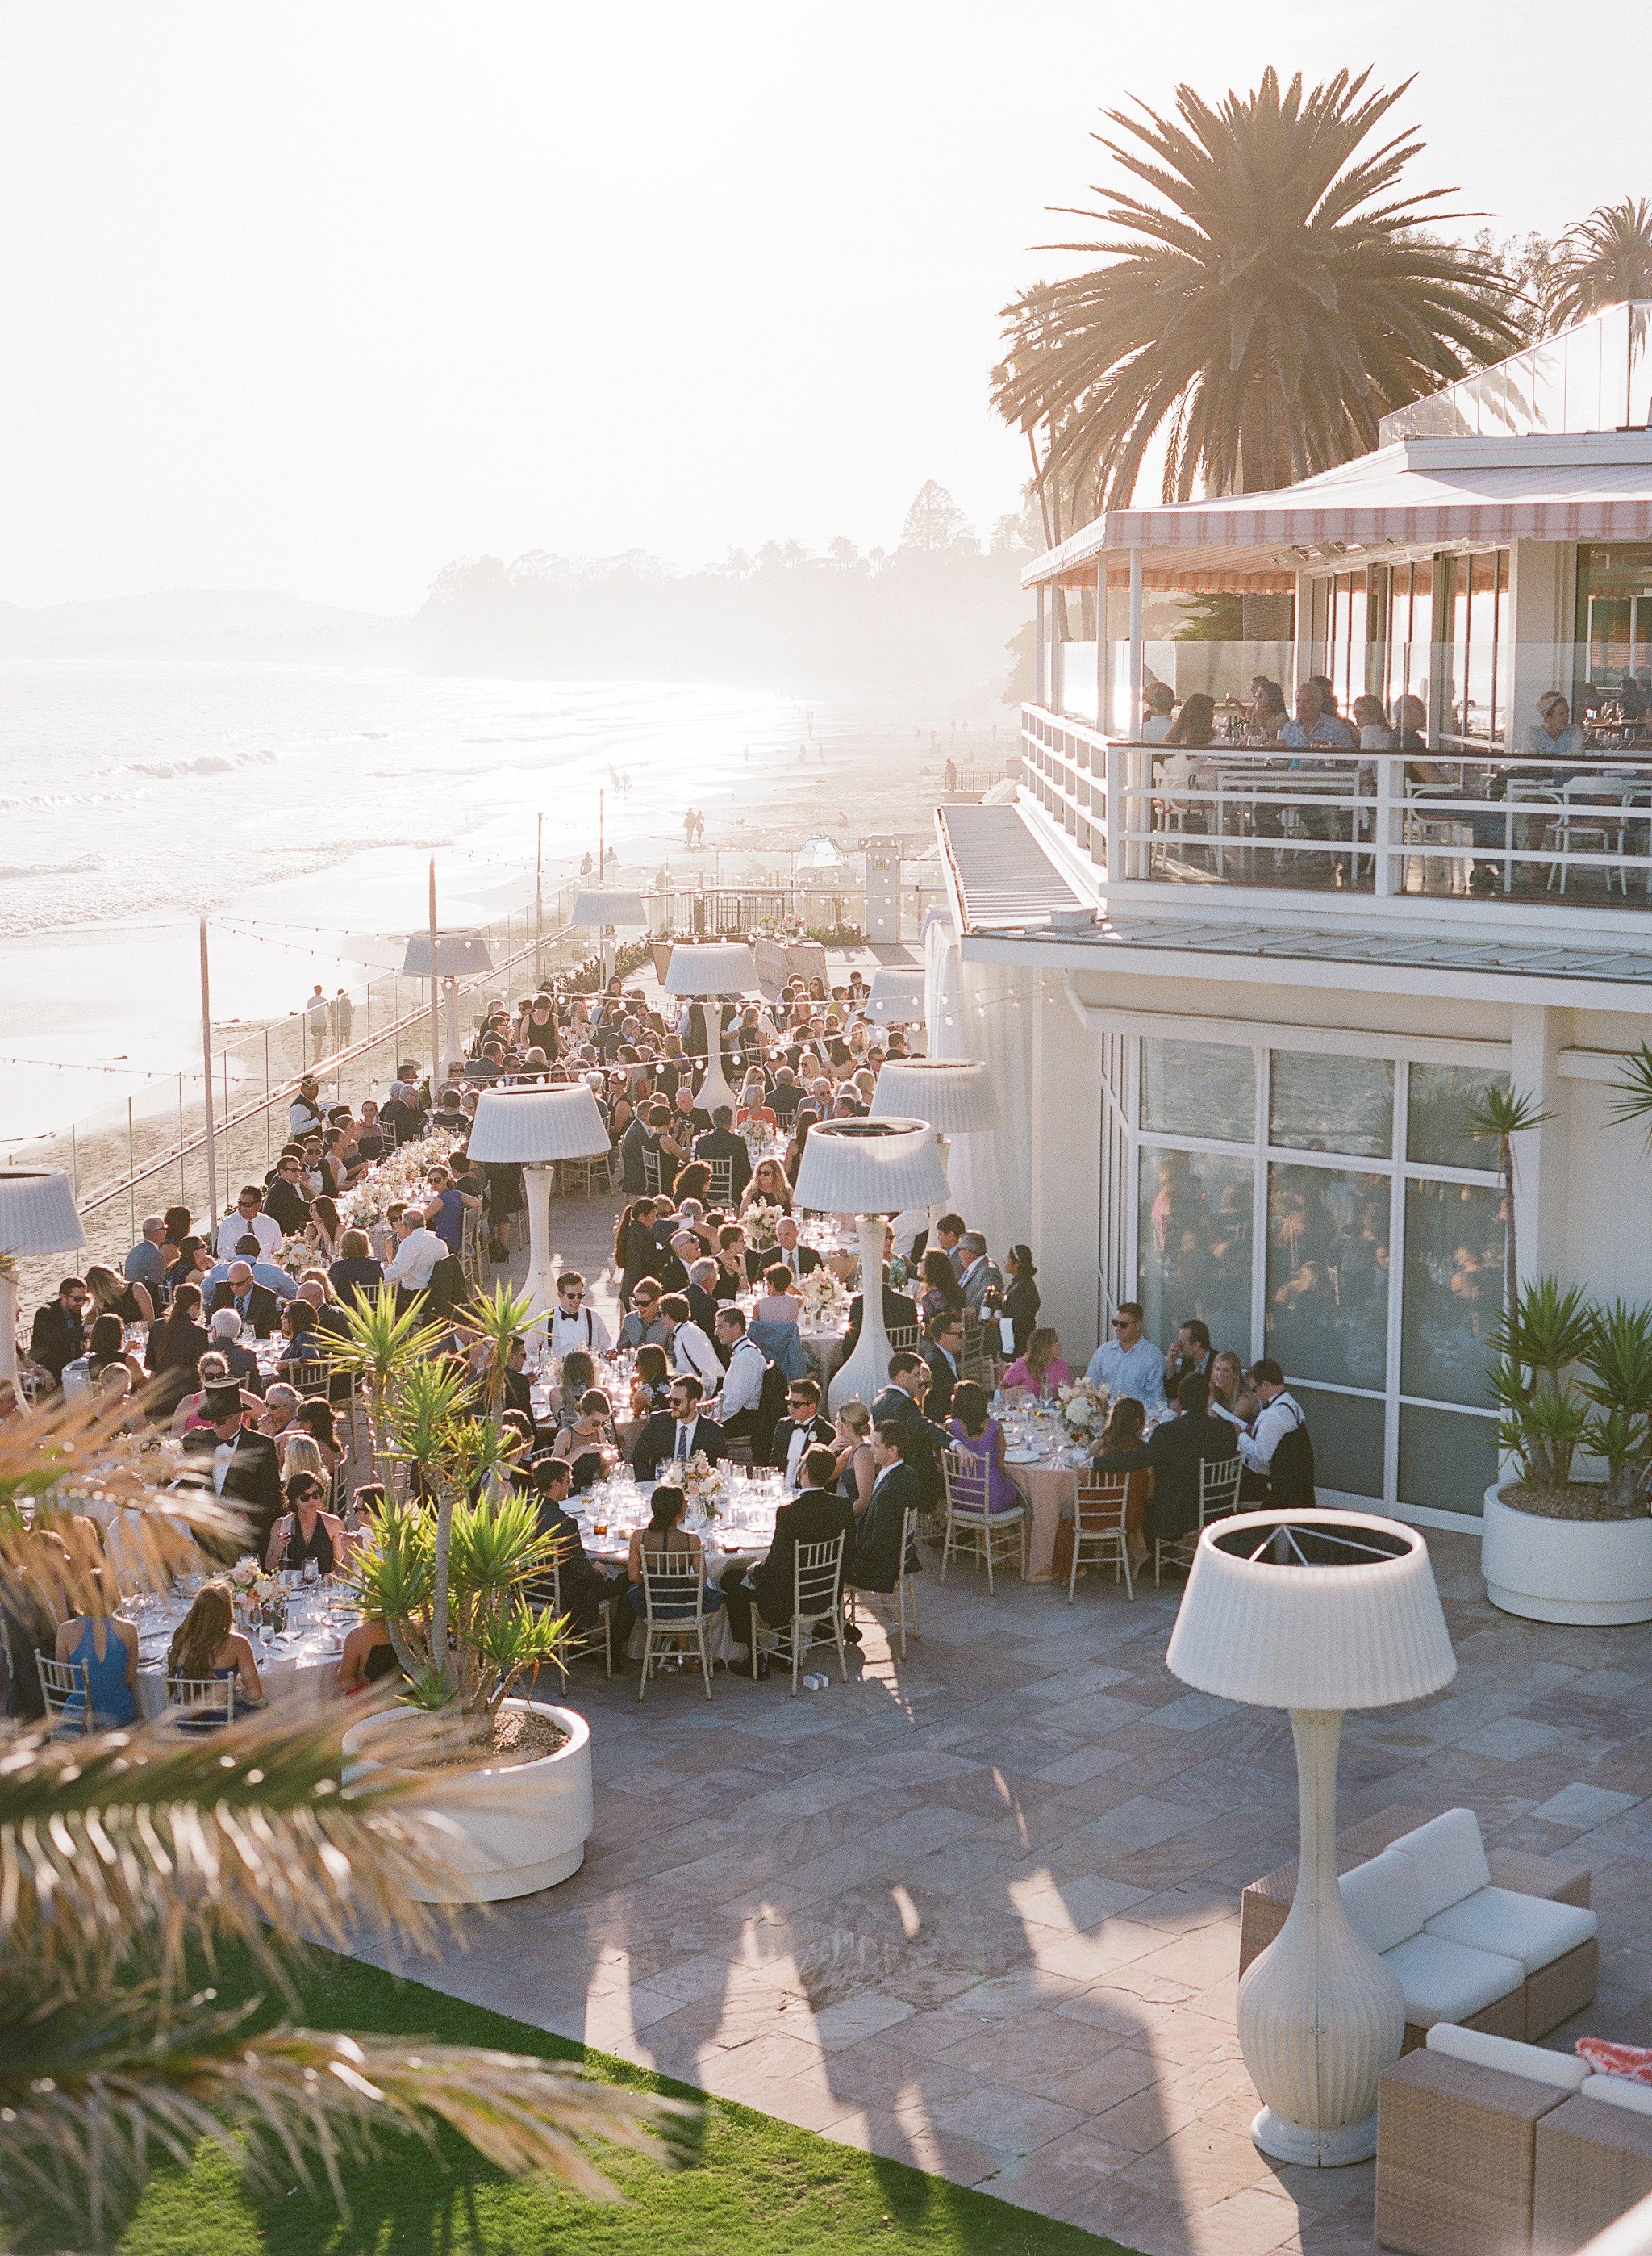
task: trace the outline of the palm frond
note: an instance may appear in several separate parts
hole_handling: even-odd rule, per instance
[[[1646,1128],[1648,1148],[1652,1148],[1652,1046],[1643,1041],[1638,1048],[1622,1058],[1615,1078],[1609,1083],[1608,1119],[1612,1124],[1641,1125]]]

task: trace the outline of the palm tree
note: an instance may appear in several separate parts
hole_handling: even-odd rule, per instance
[[[1515,348],[1521,331],[1497,271],[1483,254],[1423,236],[1445,190],[1412,191],[1402,176],[1424,144],[1409,131],[1362,148],[1410,84],[1367,91],[1371,72],[1342,73],[1304,95],[1299,75],[1283,88],[1271,67],[1248,95],[1230,91],[1214,109],[1186,85],[1177,89],[1177,116],[1107,113],[1130,144],[1094,137],[1155,199],[1097,187],[1102,208],[1077,214],[1114,231],[1106,239],[1046,247],[1101,255],[1108,263],[1027,292],[1004,311],[1009,349],[994,376],[994,400],[1008,421],[1047,436],[1041,480],[1095,481],[1101,506],[1128,502],[1154,435],[1166,433],[1164,498],[1276,488],[1374,447],[1379,416]]]
[[[1587,219],[1575,223],[1563,236],[1550,314],[1553,328],[1563,328],[1609,305],[1652,298],[1652,201],[1625,198],[1620,204],[1598,206]]]
[[[1500,1081],[1489,1082],[1467,1101],[1464,1118],[1470,1133],[1495,1139],[1505,1223],[1505,1265],[1503,1302],[1505,1310],[1515,1309],[1520,1290],[1516,1244],[1515,1192],[1515,1165],[1514,1139],[1544,1124],[1555,1116],[1536,1098]]]
[[[658,2132],[678,2109],[635,2091],[597,2085],[542,2059],[288,2027],[250,2034],[247,2021],[262,1999],[238,2009],[195,1987],[191,1949],[236,1941],[281,1995],[285,1938],[311,1937],[343,1948],[362,1920],[428,1949],[442,1929],[413,1893],[441,1855],[419,1815],[423,1787],[406,1780],[341,1786],[340,1724],[278,1710],[207,1736],[185,1738],[164,1724],[60,1744],[35,1731],[7,1739],[0,1773],[0,2208],[38,2218],[44,2204],[74,2213],[76,2247],[109,2236],[119,2205],[165,2156],[185,2161],[208,2138],[257,2168],[279,2156],[307,2178],[317,2162],[341,2203],[339,2159],[383,2130],[448,2124],[507,2172],[548,2170],[585,2192],[609,2191],[583,2142],[594,2139],[659,2154]],[[59,1597],[81,1602],[96,1543],[85,1505],[117,1498],[123,1512],[123,1557],[160,1582],[177,1536],[178,1494],[146,1492],[103,1428],[108,1411],[76,1406],[0,1427],[0,1569],[14,1583],[49,1572]]]

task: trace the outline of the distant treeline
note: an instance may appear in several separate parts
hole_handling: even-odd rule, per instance
[[[458,560],[445,568],[412,624],[418,657],[432,666],[588,677],[706,680],[788,688],[867,688],[997,700],[1011,671],[1006,646],[1025,623],[1031,607],[1019,575],[1032,548],[1017,518],[1002,518],[987,545],[975,539],[945,490],[927,484],[912,503],[899,546],[863,555],[841,539],[821,556],[792,543],[768,543],[755,557],[736,550],[720,564],[685,573],[640,551],[579,561],[536,550],[509,563],[490,556]]]

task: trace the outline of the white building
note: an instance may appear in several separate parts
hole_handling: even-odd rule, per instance
[[[1465,1525],[1494,1472],[1495,1427],[1482,1378],[1501,1298],[1504,1225],[1494,1149],[1464,1131],[1464,1100],[1487,1076],[1507,1075],[1552,1115],[1518,1142],[1516,1221],[1522,1276],[1550,1271],[1604,1296],[1652,1297],[1652,1171],[1641,1128],[1610,1125],[1610,1079],[1652,1026],[1652,307],[1622,307],[1385,421],[1377,452],[1283,492],[1110,511],[1029,568],[1040,622],[1037,694],[1023,710],[1023,781],[1011,804],[944,807],[937,817],[952,898],[928,940],[930,1053],[986,1057],[995,1069],[1005,1118],[972,1185],[994,1240],[1027,1239],[1070,1361],[1087,1357],[1114,1301],[1141,1299],[1156,1342],[1200,1314],[1219,1345],[1279,1357],[1311,1416],[1324,1501],[1379,1499],[1404,1516]],[[1359,749],[1248,741],[1241,708],[1258,673],[1283,685],[1328,676],[1344,715],[1363,693],[1381,701]],[[1144,698],[1161,682],[1176,693],[1170,742],[1143,743]],[[1571,710],[1541,737],[1538,699],[1559,690]],[[1379,730],[1409,720],[1403,746]]]

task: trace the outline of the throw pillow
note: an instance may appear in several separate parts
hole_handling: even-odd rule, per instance
[[[1576,2041],[1575,2052],[1588,2063],[1594,2073],[1626,2078],[1641,2084],[1652,2085],[1652,2048],[1631,2046],[1585,2036]]]

